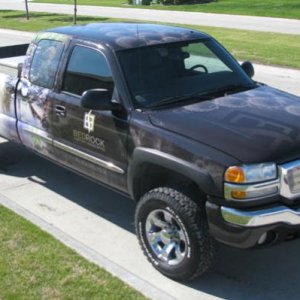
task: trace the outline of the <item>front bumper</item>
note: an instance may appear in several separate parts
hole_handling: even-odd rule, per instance
[[[300,208],[296,209],[291,209],[286,206],[282,205],[278,205],[273,207],[264,209],[247,211],[233,208],[221,206],[221,213],[224,220],[229,223],[243,226],[248,227],[265,226],[274,224],[279,223],[283,223],[289,225],[300,225]]]
[[[289,239],[298,237],[300,230],[300,207],[292,209],[284,205],[274,205],[258,209],[239,209],[220,206],[208,201],[206,205],[207,216],[209,225],[210,233],[214,238],[223,243],[240,248],[248,248],[259,247],[274,244]]]
[[[209,197],[206,204],[206,208],[210,232],[213,237],[222,242],[240,248],[248,248],[267,245],[293,238],[298,237],[300,230],[300,159],[278,165],[278,179],[258,184],[233,184],[225,183],[224,193],[226,200],[217,198]],[[264,196],[255,198],[243,199],[239,200],[232,198],[232,191],[240,191],[255,195],[263,194]]]

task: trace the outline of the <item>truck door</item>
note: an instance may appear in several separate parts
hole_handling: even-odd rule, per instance
[[[59,93],[54,94],[51,100],[53,102],[51,118],[51,124],[53,135],[53,143],[57,155],[57,160],[69,167],[89,176],[97,180],[121,190],[126,190],[126,178],[125,174],[127,167],[127,153],[126,149],[127,133],[128,128],[126,117],[121,117],[110,111],[106,111],[88,110],[83,108],[80,103],[82,93],[87,90],[98,88],[109,90],[116,101],[117,96],[116,89],[110,66],[104,54],[100,50],[83,45],[76,44],[71,47],[70,53],[66,67],[62,77],[62,83]]]
[[[50,100],[54,85],[59,64],[65,45],[64,40],[44,38],[30,45],[28,55],[23,67],[22,77],[18,85],[16,96],[17,127],[22,143],[26,146],[52,159],[55,159],[55,154],[53,150],[52,136],[49,116],[51,103]]]

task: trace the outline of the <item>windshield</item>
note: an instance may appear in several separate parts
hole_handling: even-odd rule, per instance
[[[232,93],[252,88],[255,86],[254,82],[244,73],[236,61],[215,41],[210,40],[173,43],[132,49],[121,51],[118,54],[128,85],[133,97],[135,107],[140,108],[154,107],[182,101],[183,102],[191,99],[200,101],[206,97],[211,99],[228,93]]]

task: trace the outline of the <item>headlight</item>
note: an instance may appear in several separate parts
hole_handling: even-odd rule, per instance
[[[261,182],[271,180],[277,178],[277,171],[276,164],[272,163],[263,163],[259,164],[247,165],[237,166],[233,166],[228,168],[225,173],[225,181],[227,182],[238,183],[246,183]]]
[[[276,164],[272,163],[262,163],[260,164],[246,165],[229,167],[226,171],[224,177],[225,182],[224,187],[224,195],[226,199],[236,200],[239,199],[246,199],[257,198],[278,193],[279,186],[277,176],[277,171]]]

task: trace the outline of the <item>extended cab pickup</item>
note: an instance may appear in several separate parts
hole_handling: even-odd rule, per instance
[[[18,76],[2,74],[0,82],[0,135],[11,141],[16,142],[53,161],[131,197],[137,201],[135,220],[137,235],[142,249],[152,265],[165,275],[177,280],[189,280],[205,272],[215,259],[217,241],[240,248],[261,247],[297,237],[300,226],[300,99],[294,96],[251,80],[254,73],[251,63],[247,62],[241,65],[212,37],[193,30],[159,25],[118,23],[114,24],[94,24],[56,28],[38,33],[29,46],[22,64],[18,66]],[[16,55],[23,51],[19,46],[13,46]]]

